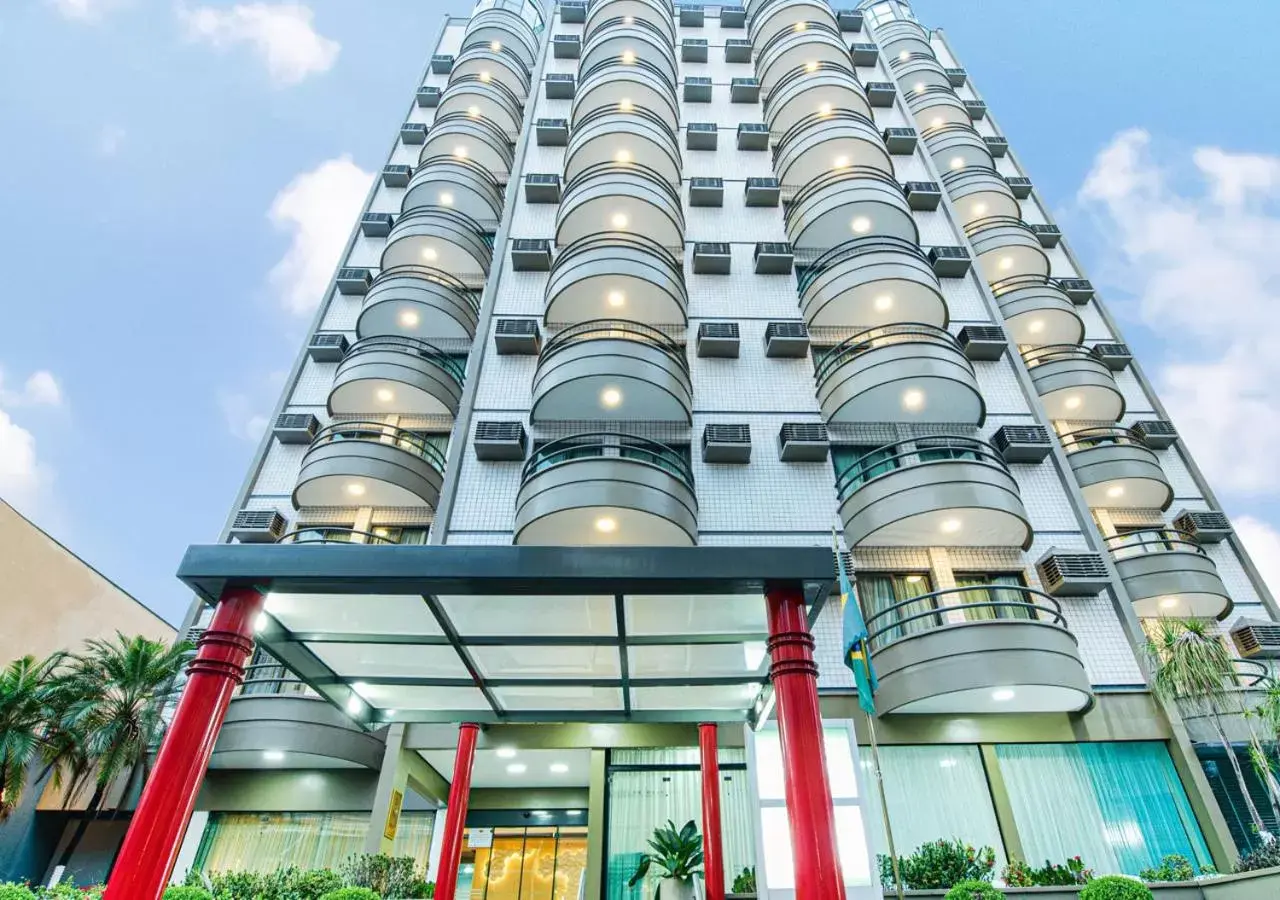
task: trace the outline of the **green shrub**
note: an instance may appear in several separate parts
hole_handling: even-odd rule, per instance
[[[966,880],[955,885],[944,895],[944,900],[1000,900],[1002,893],[988,882],[977,880]]]
[[[946,889],[965,881],[991,881],[996,857],[991,847],[977,849],[958,840],[939,840],[922,845],[907,857],[899,857],[899,870],[905,887],[909,889]],[[882,886],[893,887],[892,861],[888,856],[878,855]]]
[[[1194,880],[1198,877],[1216,875],[1216,869],[1211,866],[1201,866],[1198,870],[1185,856],[1178,854],[1171,854],[1163,857],[1160,866],[1145,869],[1140,872],[1141,879],[1147,882],[1182,882]]]
[[[345,887],[325,894],[318,900],[381,900],[381,896],[372,889],[361,887]]]
[[[1274,867],[1280,867],[1280,838],[1272,838],[1263,845],[1255,849],[1241,858],[1235,869],[1239,873]]]
[[[754,867],[746,867],[734,878],[731,888],[731,893],[738,894],[753,894],[757,893],[757,887],[756,872]]]
[[[1078,855],[1067,860],[1065,864],[1058,864],[1046,861],[1043,867],[1035,868],[1018,859],[1011,859],[1001,872],[1001,879],[1009,887],[1060,886],[1082,885],[1087,883],[1093,878],[1093,872],[1085,867],[1082,860]]]
[[[340,868],[343,883],[349,886],[370,888],[380,897],[400,898],[417,896],[407,892],[417,883],[424,883],[416,871],[416,861],[411,857],[394,857],[384,854],[364,854],[353,856],[345,861]]]
[[[68,879],[52,887],[35,887],[31,888],[33,895],[39,900],[100,900],[105,889],[103,885],[76,886],[72,880]]]
[[[35,896],[29,888],[23,884],[11,883],[0,884],[0,900],[34,900]]]
[[[1094,879],[1081,890],[1078,900],[1153,900],[1153,895],[1150,889],[1136,879],[1126,876],[1110,875]]]
[[[205,888],[190,886],[174,886],[166,889],[161,900],[213,900],[212,895]]]

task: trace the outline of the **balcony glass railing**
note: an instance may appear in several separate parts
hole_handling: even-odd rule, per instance
[[[527,481],[534,476],[553,467],[579,460],[615,458],[645,464],[661,469],[681,481],[692,492],[694,488],[692,469],[687,450],[678,449],[649,439],[609,432],[579,434],[551,441],[536,448],[523,468],[523,480]]]
[[[1003,458],[995,448],[981,440],[960,436],[938,436],[913,438],[886,445],[860,455],[847,465],[839,468],[836,483],[837,494],[842,502],[870,482],[903,468],[956,461],[969,461],[997,468],[1008,478],[1012,476]]]
[[[1038,622],[1066,629],[1060,603],[1048,594],[1025,586],[1008,584],[983,584],[931,592],[903,599],[890,597],[881,598],[874,593],[863,594],[862,601],[867,611],[868,640],[873,654],[902,639],[937,629],[977,622],[1017,621]]]

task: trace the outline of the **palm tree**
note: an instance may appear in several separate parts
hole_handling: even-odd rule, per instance
[[[95,786],[85,811],[58,864],[66,866],[111,787],[127,772],[131,784],[135,771],[141,767],[144,782],[149,772],[150,752],[163,727],[162,710],[192,645],[182,642],[171,647],[141,636],[128,637],[118,632],[113,640],[90,640],[82,653],[75,654],[52,688],[57,713],[53,733],[65,735],[65,762],[72,773],[83,773],[83,784],[91,774]]]
[[[1243,711],[1232,707],[1240,704],[1238,693],[1229,689],[1236,685],[1236,669],[1231,656],[1224,644],[1209,632],[1209,624],[1199,619],[1175,619],[1159,618],[1150,627],[1146,649],[1153,673],[1153,689],[1162,699],[1187,705],[1211,722],[1233,770],[1255,830],[1260,834],[1266,834],[1265,825],[1253,801],[1242,769],[1223,725],[1223,716]]]
[[[12,662],[0,672],[0,822],[4,821],[19,804],[27,778],[29,766],[43,750],[46,733],[45,724],[48,712],[49,679],[62,662],[62,654],[55,654],[41,662],[30,654]]]

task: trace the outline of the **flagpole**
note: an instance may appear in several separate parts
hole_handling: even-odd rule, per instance
[[[884,828],[886,836],[897,900],[904,900],[904,894],[895,844],[892,831],[880,761],[873,714],[867,714],[866,716],[873,768],[875,775]]]

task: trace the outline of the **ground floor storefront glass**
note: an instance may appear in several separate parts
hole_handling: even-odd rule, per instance
[[[579,900],[586,868],[587,832],[583,827],[498,827],[489,829],[467,829],[456,897],[474,900]]]

